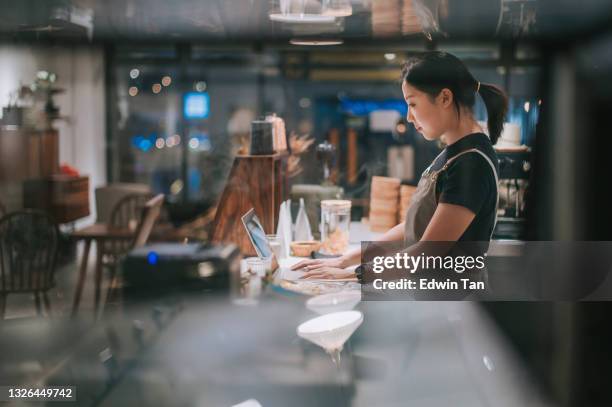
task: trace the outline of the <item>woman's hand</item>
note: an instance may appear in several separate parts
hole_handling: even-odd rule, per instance
[[[356,278],[355,272],[341,268],[324,266],[311,271],[307,271],[300,279],[339,279]]]
[[[311,259],[303,260],[292,266],[290,270],[297,270],[301,269],[305,271],[311,271],[326,267],[331,268],[340,268],[340,269],[345,267],[345,262],[343,256],[342,257],[319,259]]]

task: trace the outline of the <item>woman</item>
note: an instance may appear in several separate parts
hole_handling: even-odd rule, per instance
[[[411,202],[405,222],[392,228],[378,240],[385,241],[396,241],[404,239],[408,245],[423,241],[466,241],[489,242],[495,225],[498,196],[497,185],[497,160],[493,147],[500,135],[507,110],[508,100],[503,91],[494,85],[481,83],[474,78],[463,63],[453,55],[442,52],[429,52],[408,60],[402,71],[402,92],[408,106],[408,121],[428,140],[440,140],[447,146],[423,174]],[[344,269],[360,262],[360,248],[349,252],[339,258],[329,259],[303,260],[292,268],[306,271],[304,278],[345,278],[354,277],[356,273]],[[487,109],[489,137],[485,133],[472,114],[476,94],[480,95]]]

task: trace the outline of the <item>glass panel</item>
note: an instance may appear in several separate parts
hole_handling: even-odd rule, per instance
[[[221,193],[234,156],[240,145],[248,147],[250,123],[256,116],[260,98],[257,85],[259,71],[256,64],[247,63],[237,66],[232,62],[219,57],[214,63],[206,64],[190,59],[182,65],[157,63],[149,61],[136,63],[119,62],[115,68],[115,104],[112,141],[114,181],[144,183],[150,185],[155,193],[169,194],[170,201],[215,201]],[[256,61],[255,54],[251,53],[248,57]]]
[[[181,126],[181,97],[179,71],[176,66],[166,66],[135,64],[119,64],[115,70],[116,79],[117,117],[115,128],[116,173],[119,181],[144,183],[150,185],[155,193],[175,194],[180,193],[181,175],[181,145],[182,141]]]

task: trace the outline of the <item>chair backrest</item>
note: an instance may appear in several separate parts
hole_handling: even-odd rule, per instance
[[[130,194],[120,199],[113,208],[110,218],[110,226],[117,228],[124,228],[132,230],[136,234],[142,219],[143,212],[147,203],[152,197],[148,194]],[[106,253],[116,255],[122,255],[128,252],[133,246],[133,241],[125,240],[111,240],[105,242],[104,251]]]
[[[52,287],[58,249],[59,233],[57,226],[45,213],[31,210],[12,212],[0,219],[0,292],[21,292],[44,291]]]
[[[106,223],[110,222],[112,212],[120,200],[129,195],[136,195],[138,194],[151,196],[151,189],[147,184],[125,183],[114,183],[107,185],[95,188],[95,196],[97,217],[96,222],[102,223]]]
[[[151,199],[151,194],[143,194],[137,193],[127,195],[120,199],[115,205],[112,210],[110,218],[110,225],[114,227],[123,228],[127,228],[135,230],[137,226],[146,203]]]
[[[147,202],[142,212],[141,220],[138,226],[132,248],[140,247],[146,244],[153,228],[160,215],[164,199],[164,194],[158,194]]]

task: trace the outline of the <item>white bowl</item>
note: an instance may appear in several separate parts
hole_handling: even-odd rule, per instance
[[[345,343],[354,332],[361,324],[363,320],[363,314],[358,311],[343,311],[320,316],[307,321],[298,326],[297,331],[297,335],[320,346],[328,352],[340,351]]]
[[[352,290],[350,291],[346,291],[319,295],[311,298],[306,303],[306,307],[312,311],[321,315],[336,312],[352,310],[361,300],[361,292],[356,290]]]

